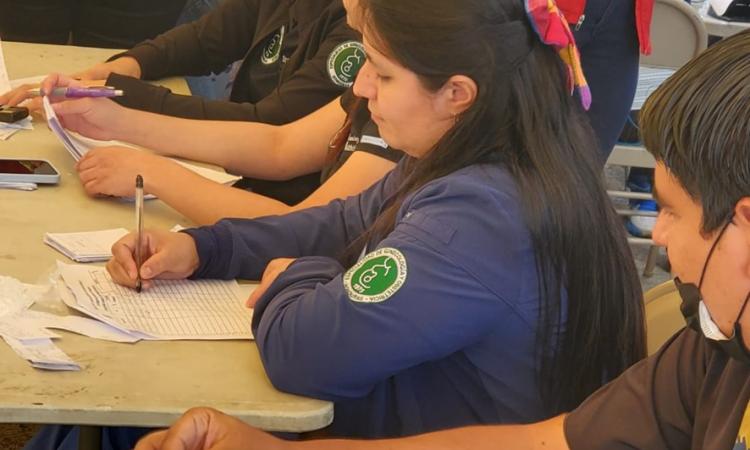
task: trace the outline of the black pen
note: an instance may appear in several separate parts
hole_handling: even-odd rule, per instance
[[[136,178],[135,197],[136,217],[136,243],[135,256],[137,269],[136,292],[140,293],[142,289],[141,269],[142,259],[142,245],[143,223],[143,179],[141,175],[137,175]]]

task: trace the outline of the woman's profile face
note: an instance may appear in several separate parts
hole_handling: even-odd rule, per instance
[[[355,95],[368,99],[372,119],[377,125],[381,136],[390,146],[401,150],[414,157],[420,157],[429,152],[440,139],[454,125],[454,117],[448,110],[439,92],[430,92],[423,85],[415,73],[393,61],[373,47],[365,36],[364,44],[367,55],[367,61],[360,70],[353,87]]]

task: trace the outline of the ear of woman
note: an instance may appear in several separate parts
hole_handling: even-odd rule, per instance
[[[441,90],[440,97],[444,104],[445,110],[450,116],[455,117],[469,109],[476,99],[478,94],[478,88],[473,79],[464,75],[454,75],[447,81]]]

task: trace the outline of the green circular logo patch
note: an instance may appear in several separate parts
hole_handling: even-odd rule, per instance
[[[275,33],[266,46],[263,51],[261,57],[261,62],[266,65],[270,65],[274,63],[278,60],[281,53],[284,35],[285,33],[285,28],[286,27],[282,26],[277,33]]]
[[[353,267],[346,272],[343,278],[345,288],[351,300],[358,302],[371,303],[377,303],[385,301],[397,292],[406,280],[407,272],[406,260],[401,252],[393,248],[381,248],[367,255]]]
[[[328,59],[327,66],[330,78],[336,85],[349,88],[352,85],[359,70],[364,63],[366,58],[364,47],[360,42],[354,41],[348,41],[337,46],[331,53]]]

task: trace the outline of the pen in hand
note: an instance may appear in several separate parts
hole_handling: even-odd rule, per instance
[[[135,259],[137,271],[136,284],[135,288],[136,292],[140,293],[142,289],[141,269],[142,261],[142,246],[143,224],[143,179],[140,174],[136,176],[135,198],[136,218],[136,238]]]
[[[78,98],[89,97],[102,97],[109,98],[123,96],[124,91],[107,86],[99,86],[97,87],[58,87],[53,89],[48,95],[54,97]],[[45,95],[46,94],[39,88],[29,90],[29,94],[34,97]]]

